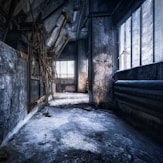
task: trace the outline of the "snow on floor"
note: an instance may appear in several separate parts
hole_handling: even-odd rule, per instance
[[[51,96],[49,102],[50,106],[55,106],[69,104],[75,104],[84,103],[88,103],[89,101],[89,95],[85,93],[70,93],[66,92],[68,93],[55,93],[54,98],[54,100],[51,99]]]
[[[13,163],[131,163],[163,163],[163,148],[161,145],[154,143],[148,138],[143,135],[121,120],[110,111],[99,110],[86,104],[76,105],[54,106],[47,106],[32,117],[29,121],[9,143],[2,149],[7,156],[4,162]],[[68,95],[60,96],[57,99],[62,101]],[[72,95],[70,99],[74,99],[76,95]],[[55,105],[60,105],[59,102]]]

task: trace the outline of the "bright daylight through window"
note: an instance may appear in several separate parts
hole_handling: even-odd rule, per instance
[[[162,12],[158,12],[163,9],[163,1],[161,0],[146,0],[137,10],[133,12],[129,18],[123,23],[120,25],[119,30],[119,54],[118,58],[119,62],[119,70],[123,70],[140,66],[154,63],[163,61],[163,48],[162,44],[163,40],[163,16]]]
[[[74,71],[75,64],[74,61],[57,61],[56,64],[57,77],[60,78],[66,78],[66,79],[70,78],[74,78],[74,73],[75,69]]]

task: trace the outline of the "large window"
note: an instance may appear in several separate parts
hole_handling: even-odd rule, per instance
[[[56,64],[57,77],[60,78],[69,79],[70,78],[74,78],[74,70],[75,72],[74,65],[75,67],[74,62],[75,61],[57,61]]]
[[[124,44],[125,39],[124,35],[125,37],[125,30],[124,32],[125,24],[122,24],[119,30],[119,39],[120,43],[119,48],[119,66],[120,70],[123,70],[125,66],[124,65],[125,61],[124,54],[124,49],[126,48],[124,46],[125,42]]]
[[[163,9],[163,1],[161,0],[146,0],[137,10],[133,12],[131,16],[122,24],[120,25],[119,30],[119,58],[118,56],[119,62],[119,70],[123,70],[144,65],[150,64],[155,62],[159,62],[163,61],[163,44],[162,46],[163,40],[163,12],[161,12]]]
[[[149,64],[153,62],[153,4],[152,0],[147,0],[143,3],[142,8],[142,36],[141,34],[142,42],[142,65],[144,65]]]
[[[163,0],[155,0],[155,23],[154,21],[155,25],[155,61],[158,62],[163,61],[163,11],[162,13],[163,9]]]
[[[132,14],[132,67],[136,67],[140,65],[140,9],[137,10],[137,11]]]
[[[120,41],[119,52],[120,50],[119,58],[119,62],[120,68],[121,70],[125,69],[130,68],[131,64],[130,66],[131,58],[131,18],[130,18],[122,25],[121,26],[119,32],[120,37]]]

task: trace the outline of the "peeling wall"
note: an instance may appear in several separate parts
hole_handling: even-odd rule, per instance
[[[26,61],[18,56],[15,50],[2,42],[0,42],[0,145],[2,141],[7,135],[16,125],[19,121],[23,119],[27,113],[27,61]]]
[[[98,105],[101,104],[107,104],[107,105],[111,102],[111,98],[110,93],[111,95],[112,79],[112,74],[113,68],[112,64],[113,46],[113,45],[112,22],[111,17],[94,17],[96,18],[92,18],[92,66],[92,102]]]

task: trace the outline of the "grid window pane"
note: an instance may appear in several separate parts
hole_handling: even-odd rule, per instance
[[[60,66],[59,62],[56,62],[56,67],[57,77],[60,78],[60,72],[59,74],[60,70]]]
[[[131,22],[131,18],[130,18],[124,23],[120,26],[119,31],[119,70],[123,70],[127,69],[131,67],[137,67],[141,65],[146,65],[151,64],[154,62],[162,62],[163,60],[163,45],[162,47],[163,39],[163,12],[159,12],[163,10],[163,1],[161,0],[147,0],[133,13],[132,14],[132,25]],[[131,46],[132,48],[132,62],[131,59]],[[132,30],[132,41],[131,38],[131,28]]]
[[[69,78],[73,78],[74,76],[74,61],[68,61],[68,76]]]
[[[75,67],[74,61],[57,61],[56,64],[56,69],[58,76],[58,78],[74,78],[74,65]]]
[[[163,11],[163,0],[155,0],[155,62],[158,62],[163,61],[163,14],[162,9]]]
[[[136,9],[136,12],[133,13],[132,18],[132,67],[135,67],[140,66],[140,7],[137,11]]]
[[[119,43],[120,41],[119,48],[119,66],[120,70],[122,70],[127,69],[131,67],[131,18],[128,18],[128,20],[120,26],[119,33]]]
[[[148,64],[153,63],[153,1],[151,0],[147,0],[143,3],[142,8],[142,65],[144,65]]]
[[[125,30],[124,26],[125,27],[123,23],[120,27],[119,32],[119,69],[122,70],[124,69],[124,57],[123,53],[124,49],[124,33],[125,35],[124,28]]]
[[[125,44],[126,42],[125,48],[126,46],[125,51],[125,55],[126,61],[125,62],[126,66],[125,64],[125,69],[127,69],[131,67],[131,18],[127,18],[129,19],[126,21],[126,30],[125,37],[126,39]]]

